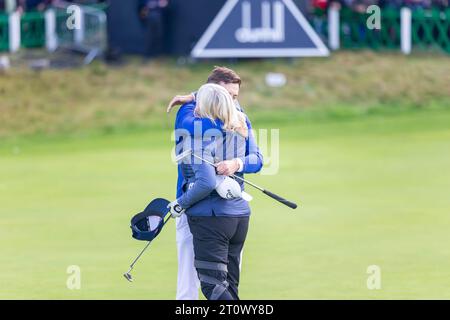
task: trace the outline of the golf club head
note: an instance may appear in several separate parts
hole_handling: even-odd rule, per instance
[[[125,278],[126,279],[130,282],[133,282],[133,279],[130,273],[126,272],[128,273],[124,273],[123,275]]]

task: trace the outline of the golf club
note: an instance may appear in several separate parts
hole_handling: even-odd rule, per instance
[[[287,200],[261,187],[243,178],[233,174],[232,177],[241,181],[253,187],[262,192],[268,196],[289,207],[293,209],[297,209],[297,204],[293,202]],[[209,161],[204,159],[200,156],[196,155],[191,149],[183,152],[178,156],[176,158],[176,162],[180,161],[186,157],[191,154],[195,157],[215,167],[217,167],[217,165]]]
[[[132,279],[131,271],[133,270],[134,266],[149,246],[152,241],[153,240],[149,241],[148,242],[144,248],[134,260],[130,266],[129,270],[125,273],[123,275],[129,282],[133,282],[133,277]],[[168,216],[164,222],[163,225],[164,226],[168,221],[171,217],[171,215],[168,215]]]
[[[129,270],[125,273],[123,274],[126,279],[130,282],[133,282],[133,280],[132,276],[130,272],[131,272],[135,264],[145,251],[149,246],[151,242],[152,241],[149,241],[142,251],[139,254],[135,259],[130,266]]]

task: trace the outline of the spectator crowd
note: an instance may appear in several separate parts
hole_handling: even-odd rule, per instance
[[[85,5],[103,3],[107,1],[105,0],[49,0],[0,0],[0,12],[12,12],[17,11],[21,12],[28,11],[43,11],[51,5],[55,4],[59,2],[84,4]]]
[[[310,2],[310,6],[314,12],[326,10],[330,5],[335,5],[342,8],[348,8],[358,12],[362,12],[366,10],[369,5],[377,5],[383,8],[395,8],[408,7],[414,9],[429,9],[433,8],[444,9],[449,7],[450,0],[330,0],[305,0]],[[108,0],[0,0],[0,11],[12,12],[18,10],[22,12],[35,10],[42,11],[52,4],[59,2],[70,2],[82,4],[93,4],[106,2]],[[140,0],[140,6],[143,7],[155,8],[159,6],[164,7],[167,5],[159,5],[159,0]],[[161,1],[165,3],[166,1]]]
[[[311,6],[313,12],[317,13],[321,11],[323,12],[330,6],[335,6],[341,8],[347,8],[357,12],[365,12],[368,7],[372,5],[377,5],[381,8],[387,8],[398,9],[403,7],[407,7],[413,9],[429,9],[433,8],[440,9],[445,9],[449,7],[449,0],[330,0],[311,0]]]

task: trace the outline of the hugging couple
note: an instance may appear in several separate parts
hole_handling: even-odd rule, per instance
[[[249,225],[250,208],[248,202],[252,197],[244,192],[244,186],[240,179],[234,179],[233,175],[241,177],[245,174],[260,172],[263,164],[263,159],[253,135],[251,124],[237,101],[242,80],[233,70],[223,67],[215,67],[205,83],[196,93],[184,96],[177,96],[169,103],[168,112],[176,105],[182,104],[176,116],[175,127],[176,153],[180,155],[187,151],[188,155],[179,162],[176,198],[169,206],[172,215],[176,220],[176,232],[178,261],[177,300],[197,300],[199,286],[207,300],[239,300],[238,288],[241,265],[242,252]]]

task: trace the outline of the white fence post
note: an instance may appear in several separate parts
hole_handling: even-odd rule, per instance
[[[5,11],[8,13],[14,13],[12,12],[16,11],[17,5],[16,0],[6,0],[5,3]]]
[[[333,50],[338,50],[340,47],[340,34],[339,30],[340,24],[340,18],[339,9],[334,6],[331,6],[328,11],[328,27],[329,47]]]
[[[56,28],[56,14],[54,9],[49,9],[45,11],[45,21],[46,43],[46,47],[49,52],[52,52],[56,50],[58,45],[57,41]]]
[[[412,16],[411,9],[407,8],[402,8],[401,11],[401,50],[403,54],[411,54],[412,42],[411,28],[412,22]]]
[[[10,14],[8,19],[9,21],[9,50],[13,53],[18,51],[20,47],[21,43],[21,25],[20,20],[21,16],[19,12],[15,12]]]

